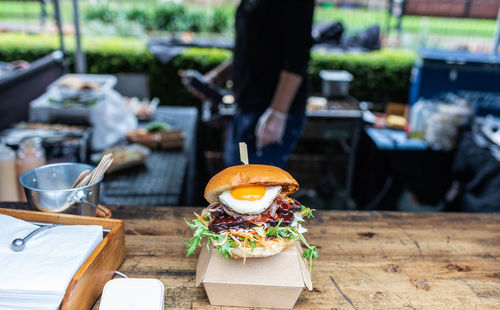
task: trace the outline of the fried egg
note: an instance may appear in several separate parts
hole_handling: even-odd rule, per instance
[[[281,190],[281,186],[274,186],[270,187],[260,186],[244,186],[225,191],[219,195],[219,199],[222,203],[236,212],[242,214],[259,214],[268,208],[274,200]]]

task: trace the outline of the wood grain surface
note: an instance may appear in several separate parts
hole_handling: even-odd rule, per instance
[[[320,256],[315,264],[312,275],[314,290],[303,292],[296,305],[296,309],[477,309],[500,309],[500,215],[484,214],[415,213],[318,211],[315,218],[305,226],[310,229],[306,236],[311,244],[318,246]],[[223,309],[210,306],[203,288],[195,288],[195,271],[198,252],[186,259],[184,242],[193,234],[184,222],[193,218],[193,212],[202,209],[174,207],[111,207],[113,218],[125,219],[126,241],[126,259],[119,270],[131,277],[160,279],[165,286],[165,309]],[[98,309],[98,302],[93,309]]]

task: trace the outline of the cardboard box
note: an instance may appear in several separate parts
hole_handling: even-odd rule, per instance
[[[242,259],[232,259],[226,260],[223,255],[217,256],[217,250],[213,249],[209,250],[203,246],[199,256],[196,273],[196,286],[203,284],[211,304],[214,305],[277,308],[292,308],[305,287],[312,291],[312,284],[308,267],[301,255],[302,251],[299,243],[295,242],[289,248],[274,256],[263,258],[248,258],[244,265]]]

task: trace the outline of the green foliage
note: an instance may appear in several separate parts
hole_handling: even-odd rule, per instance
[[[182,31],[191,31],[197,33],[211,31],[212,26],[211,16],[207,14],[205,10],[187,10],[183,5],[173,4],[167,4],[169,5],[162,6],[157,9],[154,18],[157,29],[171,32]],[[228,25],[227,21],[222,21],[218,20],[217,23],[217,27],[226,22],[226,26]],[[228,17],[224,15],[224,19]]]
[[[273,227],[269,227],[266,231],[266,235],[269,236],[281,238],[291,238],[293,237],[287,227],[280,227],[282,220],[280,219],[277,225]]]
[[[288,230],[294,234],[296,238],[295,239],[300,241],[305,245],[307,249],[303,252],[302,257],[303,257],[309,260],[309,264],[310,272],[312,271],[313,265],[313,259],[317,259],[319,256],[318,251],[316,246],[311,246],[297,228],[290,226],[289,225]]]
[[[157,6],[153,11],[146,8],[135,6],[125,11],[124,15],[126,20],[136,22],[141,25],[148,31],[156,30],[172,32],[185,31],[200,32],[221,33],[231,31],[233,25],[231,21],[234,19],[234,9],[226,7],[218,7],[211,9],[191,7],[182,4],[166,3]],[[85,19],[88,21],[98,21],[106,24],[110,24],[115,21],[118,17],[123,16],[118,9],[112,9],[107,6],[102,5],[95,7],[88,7],[84,12]]]
[[[190,11],[186,14],[184,22],[184,26],[182,30],[188,30],[194,32],[206,32],[208,29],[208,17],[204,12],[200,11]]]
[[[104,5],[100,5],[98,6],[92,6],[85,10],[84,15],[85,20],[89,21],[96,20],[100,21],[104,23],[112,23],[118,16],[118,12],[109,8],[109,7]]]
[[[168,131],[169,129],[169,125],[161,121],[154,121],[156,122],[152,122],[146,125],[146,130],[149,132],[153,132]]]
[[[312,271],[313,265],[313,259],[317,259],[319,256],[318,251],[316,246],[311,246],[305,250],[301,256],[309,260],[309,264],[310,272]]]
[[[407,101],[411,70],[416,55],[413,51],[390,49],[385,49],[368,53],[350,54],[341,54],[337,55],[333,54],[317,53],[313,54],[310,62],[309,71],[312,80],[313,90],[321,91],[321,81],[319,77],[319,71],[324,69],[333,70],[345,70],[353,74],[354,79],[350,86],[350,94],[359,100],[382,102],[392,101],[403,102]]]
[[[162,104],[192,106],[199,106],[199,101],[189,94],[181,82],[177,72],[181,69],[193,69],[205,73],[219,64],[231,58],[231,51],[217,49],[189,48],[167,65],[162,65],[147,49],[144,41],[136,39],[112,38],[84,38],[83,45],[86,54],[89,73],[145,73],[149,78],[151,95],[159,98]],[[413,63],[416,56],[414,52],[402,50],[386,49],[376,52],[357,54],[328,55],[320,53],[314,53],[310,62],[310,73],[314,92],[321,92],[321,83],[318,74],[321,69],[340,69],[350,71],[355,78],[351,84],[350,93],[359,100],[378,101],[393,101],[406,102],[408,93],[410,74]],[[32,61],[40,58],[58,48],[57,36],[50,36],[6,33],[0,36],[0,61],[11,61],[21,59]],[[64,39],[69,51],[71,69],[72,69],[74,40],[70,36]]]
[[[221,33],[228,29],[230,24],[230,22],[229,22],[233,17],[234,12],[227,12],[229,11],[222,9],[224,8],[216,7],[212,12],[209,26],[208,31],[214,33]]]
[[[159,6],[155,11],[154,20],[154,24],[158,30],[171,31],[179,31],[182,27],[181,21],[185,18],[186,14],[186,10],[184,6],[177,4],[171,3]]]
[[[312,209],[305,207],[307,206],[301,205],[301,209],[300,213],[302,214],[303,218],[310,218],[314,217],[313,212],[317,210],[316,209]],[[306,211],[308,212],[305,212]],[[306,213],[303,213],[304,212]]]
[[[140,24],[147,30],[152,30],[155,28],[154,19],[154,14],[140,8],[135,7],[126,12],[126,18],[127,20],[136,22]]]
[[[230,238],[228,238],[224,235],[214,233],[209,230],[207,226],[206,227],[200,219],[196,219],[189,223],[186,219],[185,221],[188,226],[195,231],[190,241],[185,243],[188,247],[187,251],[186,256],[192,255],[198,246],[201,246],[201,242],[205,239],[207,248],[210,249],[210,242],[217,244],[216,246],[218,253],[218,255],[223,254],[227,260],[231,255],[231,250],[236,247],[236,243]],[[253,243],[252,251],[255,245]]]
[[[173,62],[175,67],[193,69],[199,70],[200,72],[204,73],[210,70],[214,67],[223,62],[230,59],[232,57],[232,53],[230,51],[219,49],[191,48],[186,50],[182,53],[181,57],[176,58]]]
[[[300,241],[305,245],[307,249],[303,252],[302,256],[309,260],[310,267],[310,271],[312,270],[313,264],[312,260],[319,257],[318,251],[316,246],[312,246],[308,244],[308,243],[304,237],[295,226],[288,226],[284,227],[280,226],[281,224],[281,218],[277,225],[273,227],[269,227],[266,231],[267,236],[282,238],[294,239]]]

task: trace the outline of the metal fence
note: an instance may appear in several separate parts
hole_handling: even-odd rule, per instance
[[[496,18],[500,4],[500,0],[316,0],[315,22],[342,22],[346,35],[353,35],[373,25],[379,25],[381,29],[383,46],[417,49],[423,47],[450,49],[462,49],[481,52],[492,52],[496,30]],[[53,29],[52,25],[41,27],[40,22],[41,10],[40,2],[0,0],[0,28],[8,30],[18,30],[31,32],[42,31]],[[166,2],[158,0],[147,0],[139,2],[130,0],[80,0],[80,6],[82,16],[89,9],[97,6],[103,3],[115,10],[128,10],[132,7],[142,9],[150,13]],[[231,12],[237,4],[234,0],[191,0],[179,2],[189,10],[194,7],[199,10],[224,6]],[[70,0],[61,0],[63,23],[68,24],[72,22],[72,16],[70,6]],[[53,14],[52,5],[47,5],[47,14]],[[83,18],[84,28],[88,22]],[[126,33],[134,33],[130,29]]]
[[[416,49],[424,47],[431,48],[469,50],[479,52],[489,52],[493,50],[497,26],[496,19],[500,4],[500,0],[380,0],[319,0],[315,15],[316,21],[341,21],[349,34],[358,32],[374,24],[380,25],[382,32],[382,39],[385,46]]]

